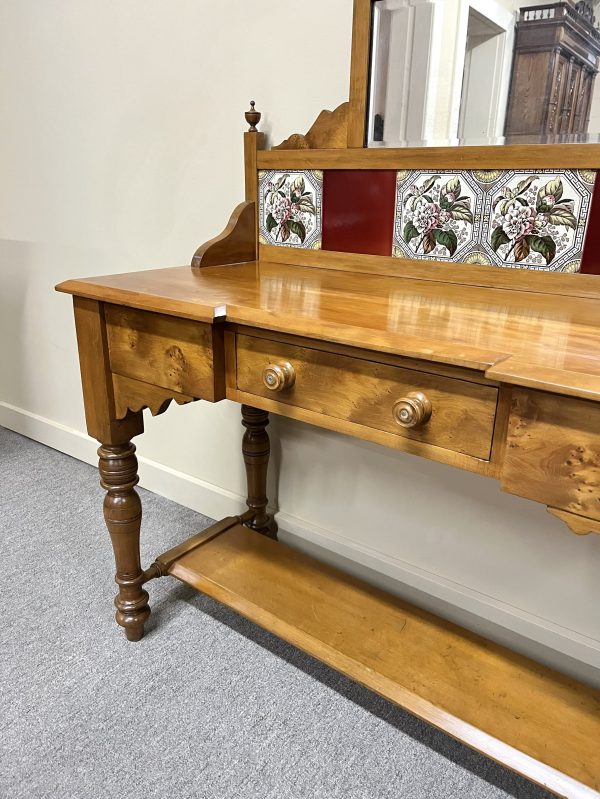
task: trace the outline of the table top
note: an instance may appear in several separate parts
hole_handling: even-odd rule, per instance
[[[372,350],[481,370],[491,379],[600,401],[600,299],[511,290],[401,277],[378,276],[267,262],[255,261],[236,265],[196,268],[185,266],[66,281],[57,290],[93,299],[211,323],[229,322]]]

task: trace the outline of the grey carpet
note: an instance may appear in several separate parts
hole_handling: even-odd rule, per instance
[[[113,622],[111,605],[114,593],[112,556],[101,513],[102,492],[93,468],[0,427],[0,527],[2,534],[0,705],[0,796],[7,799],[169,799],[310,799],[485,798],[543,799],[545,792],[464,747],[217,604],[169,578],[151,583],[152,620],[147,637],[139,644],[129,644]],[[208,524],[209,519],[146,491],[141,491],[144,508],[143,563]]]

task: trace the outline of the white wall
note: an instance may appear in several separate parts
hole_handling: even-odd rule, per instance
[[[263,112],[264,127],[278,141],[292,132],[306,130],[323,106],[332,108],[347,97],[352,0],[304,0],[301,12],[296,2],[159,0],[0,0],[0,57],[2,124],[0,128],[0,354],[0,422],[92,462],[96,446],[85,438],[70,298],[53,293],[53,285],[64,278],[187,263],[197,244],[219,231],[242,194],[242,115],[252,97]],[[272,423],[275,464],[282,467],[272,495],[280,509],[280,525],[305,546],[323,544],[338,561],[340,555],[373,569],[369,577],[567,670],[600,681],[600,590],[600,537],[576,538],[538,505],[502,494],[494,481],[279,418]],[[242,508],[244,481],[239,450],[239,410],[233,405],[196,403],[147,422],[147,433],[138,440],[143,484],[215,517]]]

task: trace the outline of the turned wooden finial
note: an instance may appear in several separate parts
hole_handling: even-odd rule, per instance
[[[255,101],[251,99],[250,104],[251,107],[249,111],[245,112],[245,118],[250,126],[248,132],[257,132],[256,126],[259,122],[261,118],[261,113],[255,110]]]

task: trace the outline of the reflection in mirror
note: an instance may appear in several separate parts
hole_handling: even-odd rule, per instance
[[[600,3],[588,0],[525,4],[518,0],[375,0],[373,7],[371,73],[367,138],[369,146],[444,146],[462,144],[600,142],[600,80],[596,80],[600,56],[600,33],[596,28],[595,14]]]

